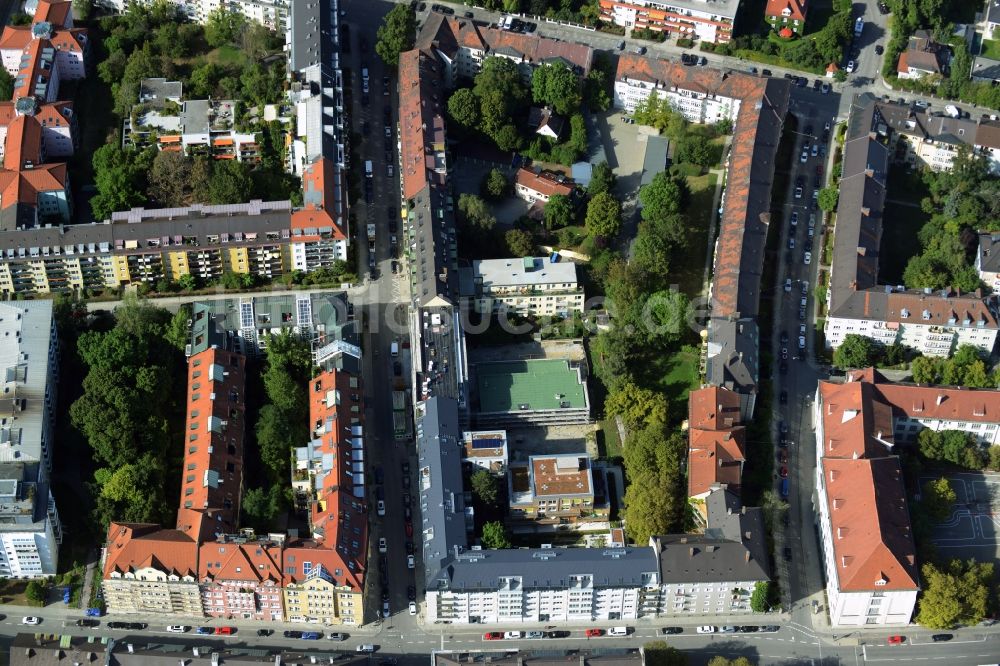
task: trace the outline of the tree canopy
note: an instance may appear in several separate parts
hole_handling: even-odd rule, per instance
[[[488,204],[480,197],[474,194],[462,193],[459,198],[458,207],[460,218],[464,223],[468,227],[482,231],[490,231],[496,224],[496,220],[490,211]]]
[[[921,455],[926,458],[932,460],[946,461],[959,466],[971,469],[983,469],[987,461],[987,451],[980,445],[977,436],[967,432],[958,430],[944,430],[936,431],[926,427],[918,433],[917,438],[918,449]]]
[[[957,495],[947,477],[939,477],[938,479],[930,480],[923,484],[920,503],[921,507],[934,522],[943,522],[952,512],[953,505],[957,500]]]
[[[686,504],[684,477],[680,468],[687,445],[686,439],[680,432],[669,432],[664,424],[656,423],[630,434],[624,445],[624,464],[629,483],[624,496],[626,532],[634,543],[647,543],[650,536],[674,533],[683,529]]]
[[[637,386],[633,381],[626,381],[616,390],[610,394],[605,402],[605,410],[608,415],[620,416],[625,426],[631,430],[639,430],[652,426],[663,426],[668,422],[669,408],[669,403],[665,394],[661,391],[655,391]]]
[[[621,226],[621,211],[619,202],[608,192],[603,192],[590,199],[587,208],[585,222],[586,228],[589,234],[595,237],[610,238],[617,236]]]
[[[499,521],[491,521],[483,524],[482,529],[481,540],[484,547],[488,549],[507,549],[513,547],[506,529],[503,523]]]
[[[574,207],[569,197],[561,194],[553,194],[545,204],[543,210],[543,217],[546,229],[550,231],[558,229],[572,224],[574,220]]]
[[[990,606],[990,591],[993,585],[994,567],[992,563],[979,563],[971,559],[964,563],[960,560],[954,559],[940,567],[928,562],[921,568],[923,589],[919,602],[916,620],[920,625],[934,629],[950,629],[960,625],[976,625],[986,617]]]
[[[556,113],[564,115],[571,113],[579,109],[582,100],[580,82],[576,75],[565,63],[558,61],[544,64],[534,69],[531,83],[533,100],[537,103],[551,106]]]
[[[855,334],[847,334],[834,353],[834,365],[841,369],[863,368],[871,366],[878,354],[877,343],[868,337]]]
[[[510,254],[515,257],[525,257],[534,256],[535,252],[535,244],[532,235],[527,231],[520,229],[511,229],[506,232],[504,237]]]
[[[477,469],[470,478],[470,484],[473,494],[479,501],[488,506],[493,507],[497,506],[499,495],[499,480],[488,471],[484,469]]]
[[[416,17],[413,9],[408,4],[396,4],[384,18],[382,25],[378,28],[375,51],[387,65],[394,67],[398,66],[400,54],[413,48],[416,34]]]

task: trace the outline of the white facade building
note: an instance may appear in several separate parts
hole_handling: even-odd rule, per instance
[[[729,42],[740,0],[600,0],[601,19],[629,29],[647,29],[710,42]]]
[[[49,478],[58,375],[58,344],[51,302],[44,301],[0,302],[0,369],[5,400],[0,411],[0,544],[0,576],[15,578],[41,577],[56,574],[58,560],[58,547],[62,539],[62,529],[55,503],[49,488]]]
[[[979,245],[977,249],[976,267],[980,280],[995,293],[1000,293],[1000,233],[981,233],[979,237]]]
[[[576,265],[569,260],[553,262],[551,256],[517,259],[473,260],[472,273],[472,291],[475,295],[476,310],[481,313],[496,312],[505,307],[512,311],[533,316],[567,316],[573,313],[582,312],[584,304],[584,292],[577,279]]]
[[[880,377],[871,369],[849,373],[847,383],[821,382],[817,391],[814,409],[817,454],[816,483],[818,494],[820,536],[831,625],[837,627],[860,626],[905,626],[910,622],[920,587],[915,551],[902,473],[898,458],[891,453],[895,440],[893,432],[893,405],[879,393],[890,385],[877,384]]]
[[[723,120],[735,122],[741,105],[740,92],[733,87],[740,77],[726,74],[715,69],[685,67],[668,61],[627,54],[623,54],[619,59],[613,94],[614,107],[629,113],[634,112],[637,106],[653,95],[665,100],[691,123],[713,124]]]
[[[290,0],[172,0],[180,12],[190,20],[204,24],[213,12],[221,8],[241,14],[248,19],[260,23],[273,30],[283,32],[288,29],[289,9]],[[97,0],[100,6],[119,12],[125,12],[131,4],[143,4],[145,0]]]

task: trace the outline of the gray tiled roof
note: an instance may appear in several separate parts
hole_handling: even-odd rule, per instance
[[[409,263],[415,279],[414,296],[418,305],[453,303],[457,287],[457,235],[454,217],[445,187],[429,186],[420,190],[411,200],[410,214],[414,228],[414,239],[411,243],[412,258]]]
[[[762,508],[742,508],[735,496],[727,490],[716,489],[706,498],[708,522],[704,535],[687,534],[653,537],[654,547],[658,552],[662,583],[761,581],[771,580]]]
[[[983,233],[979,235],[978,258],[977,262],[979,270],[989,272],[1000,272],[1000,233]]]
[[[424,415],[416,422],[416,442],[418,458],[419,515],[421,522],[419,529],[423,552],[422,559],[425,569],[425,577],[428,584],[448,559],[454,556],[456,549],[460,551],[467,547],[463,494],[462,457],[463,453],[458,404],[454,398],[432,397],[423,403]]]
[[[473,590],[498,588],[502,577],[519,577],[524,588],[569,588],[572,576],[591,576],[594,587],[632,587],[655,583],[658,578],[657,561],[651,548],[626,547],[622,548],[585,548],[517,549],[469,551],[452,558],[427,583],[427,589]]]
[[[708,335],[707,378],[710,384],[723,387],[743,394],[756,392],[758,377],[758,360],[757,353],[759,337],[756,321],[749,319],[733,320],[714,318],[709,321]]]

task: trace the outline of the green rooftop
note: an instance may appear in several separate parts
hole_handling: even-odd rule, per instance
[[[579,369],[570,366],[568,360],[540,360],[482,363],[475,365],[480,407],[480,412],[485,413],[588,408],[585,387],[579,381]]]

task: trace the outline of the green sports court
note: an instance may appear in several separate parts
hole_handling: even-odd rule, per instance
[[[480,363],[475,366],[480,407],[480,412],[486,413],[570,409],[587,409],[587,403],[584,386],[579,381],[579,371],[565,360],[530,360],[524,361]]]

